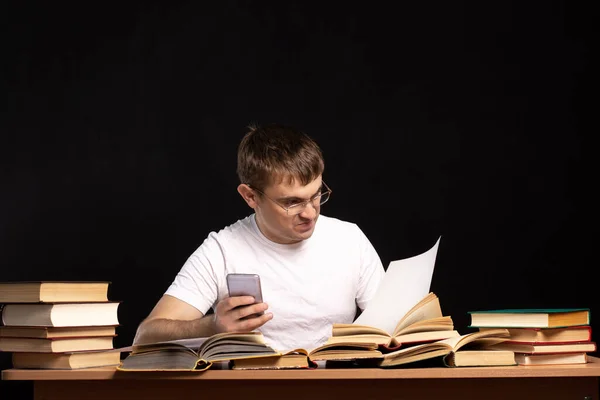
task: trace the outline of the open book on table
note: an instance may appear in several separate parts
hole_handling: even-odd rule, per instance
[[[510,337],[508,330],[504,329],[494,329],[494,330],[474,332],[447,339],[429,343],[422,344],[401,349],[383,355],[380,365],[382,367],[392,367],[439,357],[443,357],[444,362],[448,365],[447,361],[452,353],[456,353],[464,349],[473,349],[474,348],[485,351],[486,347],[508,340]]]
[[[374,326],[351,324],[333,324],[332,335],[328,340],[327,344],[375,343],[387,350],[394,350],[404,346],[419,343],[436,341],[459,336],[458,331],[454,330],[454,325],[451,317],[442,315],[439,299],[434,293],[429,293],[411,308],[396,324],[393,330],[389,332]],[[382,313],[382,318],[386,317]]]
[[[232,369],[240,370],[257,369],[278,369],[317,368],[317,361],[338,361],[361,360],[375,360],[383,358],[382,352],[378,350],[378,345],[373,343],[356,343],[341,344],[325,344],[316,348],[311,350],[301,349],[302,348],[282,352],[281,356],[273,357],[264,357],[240,359],[232,361]]]
[[[266,344],[261,332],[246,332],[244,333],[221,333],[205,338],[182,339],[155,343],[133,345],[129,354],[116,369],[123,371],[203,371],[211,367],[214,363],[246,358],[280,356],[280,353]]]
[[[430,291],[435,262],[441,236],[430,249],[421,254],[409,258],[393,261],[389,264],[380,286],[374,297],[353,324],[334,324],[331,337],[327,343],[338,343],[361,342],[377,343],[385,351],[397,349],[404,344],[412,344],[435,341],[458,336],[458,332],[454,330],[453,322],[451,316],[443,316],[437,296]]]

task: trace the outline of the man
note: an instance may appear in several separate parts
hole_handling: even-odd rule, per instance
[[[139,326],[134,342],[142,343],[183,338],[208,336],[221,332],[260,330],[269,345],[280,351],[297,348],[312,349],[324,343],[330,335],[332,323],[352,323],[358,307],[362,310],[374,295],[384,274],[384,270],[378,254],[364,234],[355,224],[320,215],[321,205],[329,199],[331,191],[323,180],[324,162],[319,146],[307,135],[291,127],[273,124],[264,127],[252,126],[239,145],[237,171],[240,181],[238,192],[255,213],[217,232],[211,232],[202,244],[187,260],[170,286],[149,315]],[[251,273],[260,275],[264,303],[255,304],[251,296],[228,297],[226,278],[227,273]],[[212,306],[215,312],[211,315],[205,315]]]

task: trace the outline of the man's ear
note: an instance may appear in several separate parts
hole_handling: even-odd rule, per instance
[[[250,188],[247,184],[240,184],[237,189],[238,192],[249,206],[250,207],[254,209],[257,207],[257,193]]]

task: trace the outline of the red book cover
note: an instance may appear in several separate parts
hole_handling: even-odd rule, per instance
[[[592,341],[592,331],[591,326],[577,326],[565,328],[520,328],[516,329],[510,328],[509,331],[511,338],[507,343],[537,344],[541,345],[548,344],[561,344],[585,342]]]

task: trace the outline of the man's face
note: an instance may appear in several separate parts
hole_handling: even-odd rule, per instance
[[[290,210],[289,216],[284,209],[274,202],[275,201],[283,206],[288,207],[293,204],[300,203],[310,199],[321,191],[322,177],[320,176],[307,185],[303,185],[296,179],[290,182],[286,178],[280,183],[270,185],[263,190],[266,196],[258,197],[257,204],[255,208],[257,223],[263,234],[271,241],[282,244],[292,244],[310,238],[314,231],[315,225],[320,212],[320,205],[314,205],[311,201],[300,214],[294,215],[297,211]]]

